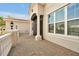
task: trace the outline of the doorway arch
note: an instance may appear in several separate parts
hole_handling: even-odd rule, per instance
[[[32,22],[33,20],[32,27],[33,35],[36,36],[37,34],[37,16],[35,12],[31,17]]]

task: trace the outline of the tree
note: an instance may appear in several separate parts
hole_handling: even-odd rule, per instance
[[[5,25],[5,20],[4,22],[3,17],[0,17],[0,25],[1,27]]]
[[[4,25],[5,27],[5,20],[4,22],[3,17],[0,17],[0,28],[1,26],[0,30],[2,35],[3,27]]]

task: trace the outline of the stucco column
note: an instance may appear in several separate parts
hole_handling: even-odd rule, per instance
[[[30,20],[30,30],[29,34],[30,36],[33,35],[32,32],[32,20]]]
[[[40,33],[40,17],[41,16],[37,15],[37,34],[35,38],[37,40],[42,40]]]

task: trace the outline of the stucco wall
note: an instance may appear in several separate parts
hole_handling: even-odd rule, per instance
[[[39,12],[37,12],[41,15],[42,13],[44,15],[43,22],[43,33],[44,39],[45,39],[52,42],[67,48],[77,52],[79,52],[79,37],[71,36],[58,34],[49,33],[48,30],[48,14],[55,11],[56,10],[68,4],[69,3],[50,3],[52,4],[49,3],[44,6],[40,5],[39,6],[38,10],[37,8],[37,4],[33,4],[33,6],[31,6],[31,10],[33,7],[33,12],[30,12],[30,16],[34,13],[38,11],[39,8]]]
[[[44,12],[44,6],[40,4],[36,3],[33,3],[30,8],[29,10],[31,11],[29,13],[31,17],[33,14],[34,13],[41,15],[45,14],[44,13],[43,10]]]
[[[63,3],[58,3],[60,4],[56,3],[54,4],[46,4],[45,8],[44,9],[44,13],[43,26],[43,35],[45,39],[52,42],[60,45],[67,48],[77,52],[79,52],[79,37],[72,36],[62,35],[58,34],[48,33],[48,14],[60,8],[61,7],[67,5]]]
[[[26,22],[15,22],[16,26],[17,25],[20,32],[21,33],[28,33],[29,31],[29,29],[30,25],[29,27],[30,24]]]
[[[8,33],[6,34],[5,34],[1,36],[0,37],[0,56],[7,56],[10,51],[10,50],[12,47],[11,34],[12,33]]]
[[[20,33],[29,33],[30,25],[31,24],[27,21],[23,22],[25,21],[13,21],[14,23],[14,29],[16,29],[16,25],[17,25],[17,29],[18,28]],[[10,21],[6,21],[6,30],[10,30],[11,29],[10,26]]]
[[[44,6],[40,4],[38,6],[38,11],[39,15],[43,15],[44,13]]]
[[[37,3],[35,3],[31,5],[30,10],[30,16],[34,15],[33,14],[33,13],[37,13],[38,11],[38,7]]]

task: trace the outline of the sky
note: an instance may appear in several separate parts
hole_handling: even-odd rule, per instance
[[[29,19],[29,9],[30,3],[0,3],[0,16],[6,17],[10,16],[16,18],[25,19]]]

